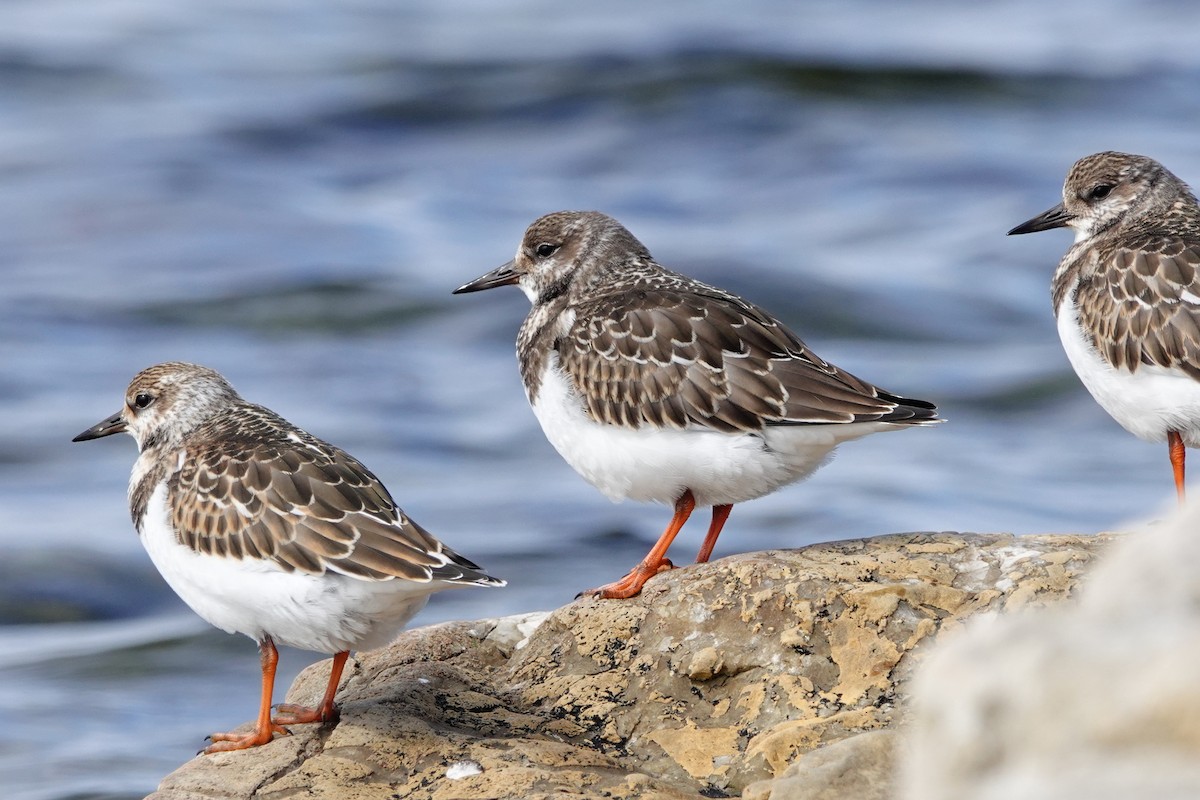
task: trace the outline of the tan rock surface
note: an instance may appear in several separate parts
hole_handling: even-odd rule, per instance
[[[352,659],[339,696],[343,718],[331,731],[296,725],[293,735],[252,751],[198,757],[165,779],[153,800],[204,798],[664,798],[738,796],[754,781],[755,798],[794,796],[763,781],[796,779],[809,751],[892,723],[904,685],[928,638],[980,610],[1008,609],[1055,600],[1069,593],[1090,561],[1113,537],[938,534],[896,535],[736,556],[658,576],[630,602],[580,600],[548,614],[410,630],[396,645]],[[834,773],[850,752],[864,770],[867,740],[814,754],[808,763]],[[311,702],[321,694],[325,664],[304,671],[288,694],[291,701]]]

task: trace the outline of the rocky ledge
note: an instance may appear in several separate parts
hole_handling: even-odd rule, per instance
[[[842,798],[859,800],[892,797],[893,725],[904,710],[908,681],[932,639],[974,614],[1048,604],[1070,595],[1093,559],[1113,541],[1113,536],[910,533],[735,556],[659,575],[630,602],[580,600],[548,613],[410,630],[393,646],[352,659],[341,689],[342,717],[335,727],[295,726],[293,734],[251,751],[197,757],[164,780],[152,800],[309,797],[366,798]],[[287,695],[290,702],[315,702],[329,667],[324,662],[301,673]]]

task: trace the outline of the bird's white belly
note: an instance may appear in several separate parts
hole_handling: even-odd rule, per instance
[[[407,621],[425,606],[429,594],[445,586],[439,583],[416,584],[399,580],[368,581],[328,572],[323,575],[289,573],[268,561],[203,555],[180,543],[169,523],[165,483],[156,488],[149,501],[140,536],[153,563],[173,590],[203,619],[226,632],[244,634],[258,641],[268,635],[277,643],[327,654],[356,649],[371,649],[387,645],[398,635]]]
[[[1101,407],[1129,432],[1142,439],[1150,441],[1165,441],[1168,431],[1178,431],[1189,446],[1200,446],[1200,383],[1185,374],[1154,365],[1141,364],[1135,372],[1114,368],[1105,361],[1079,328],[1076,308],[1069,295],[1060,306],[1057,320],[1058,330],[1067,356],[1079,378]]]
[[[599,423],[588,417],[569,380],[558,368],[554,355],[548,360],[533,409],[548,440],[579,474],[613,500],[631,499],[672,504],[689,488],[700,506],[737,503],[766,495],[784,485],[802,479],[827,462],[838,443],[897,426],[886,423],[859,423],[803,426],[771,426],[761,434],[732,434],[695,427],[683,430],[645,426],[635,429]]]

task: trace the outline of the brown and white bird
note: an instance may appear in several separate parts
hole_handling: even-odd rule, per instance
[[[1167,442],[1179,501],[1185,498],[1185,446],[1200,446],[1200,207],[1186,184],[1150,157],[1103,151],[1075,162],[1065,179],[1062,203],[1008,231],[1011,236],[1067,226],[1075,231],[1075,240],[1054,271],[1051,294],[1060,337],[1071,365],[1093,397],[1123,428],[1146,441]]]
[[[141,541],[166,582],[200,616],[223,631],[245,634],[260,643],[263,694],[255,727],[250,733],[216,733],[205,752],[243,749],[268,742],[288,724],[333,721],[336,717],[334,698],[349,651],[388,645],[436,591],[457,586],[504,586],[413,522],[398,506],[378,479],[354,457],[298,428],[270,410],[243,400],[220,374],[201,365],[173,362],[149,367],[132,378],[121,411],[74,437],[77,442],[127,431],[141,450],[132,472],[129,489],[130,511]],[[319,707],[280,706],[280,716],[270,716],[277,657],[276,643],[334,655],[328,687]]]
[[[871,433],[939,422],[933,404],[897,396],[859,379],[816,356],[796,335],[765,311],[739,297],[664,268],[635,237],[616,220],[601,213],[563,211],[542,216],[528,228],[513,260],[455,290],[456,294],[518,284],[533,305],[518,334],[517,351],[527,397],[548,439],[575,470],[609,497],[673,504],[675,515],[650,553],[623,579],[591,591],[603,597],[624,598],[637,595],[648,578],[672,566],[665,552],[696,506],[712,506],[712,520],[696,562],[707,561],[733,505],[762,496],[805,477],[827,461],[836,445]]]

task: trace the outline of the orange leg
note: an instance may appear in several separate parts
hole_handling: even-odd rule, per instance
[[[1173,469],[1176,489],[1179,503],[1183,504],[1185,500],[1185,446],[1179,433],[1171,430],[1168,434],[1169,453]]]
[[[673,565],[665,556],[673,540],[686,522],[695,507],[695,501],[691,491],[687,490],[676,502],[674,515],[670,523],[648,555],[624,577],[620,580],[583,593],[607,599],[626,599],[638,595],[647,580],[660,572],[671,569]]]
[[[275,733],[287,735],[288,731],[271,720],[270,711],[278,657],[278,652],[270,637],[266,637],[260,644],[260,659],[262,674],[262,689],[259,712],[255,729],[248,733],[214,733],[210,738],[213,744],[204,749],[204,754],[245,749],[264,744],[272,740]]]
[[[732,504],[723,505],[713,506],[712,511],[712,520],[706,537],[696,558],[696,563],[707,563],[725,523],[729,516],[732,509]]]
[[[337,711],[334,700],[343,670],[349,655],[349,651],[343,651],[334,655],[329,682],[320,707],[314,708],[292,704],[282,704],[278,707],[279,715],[274,718],[274,723],[285,725],[310,723],[314,722],[327,723],[337,720]]]

